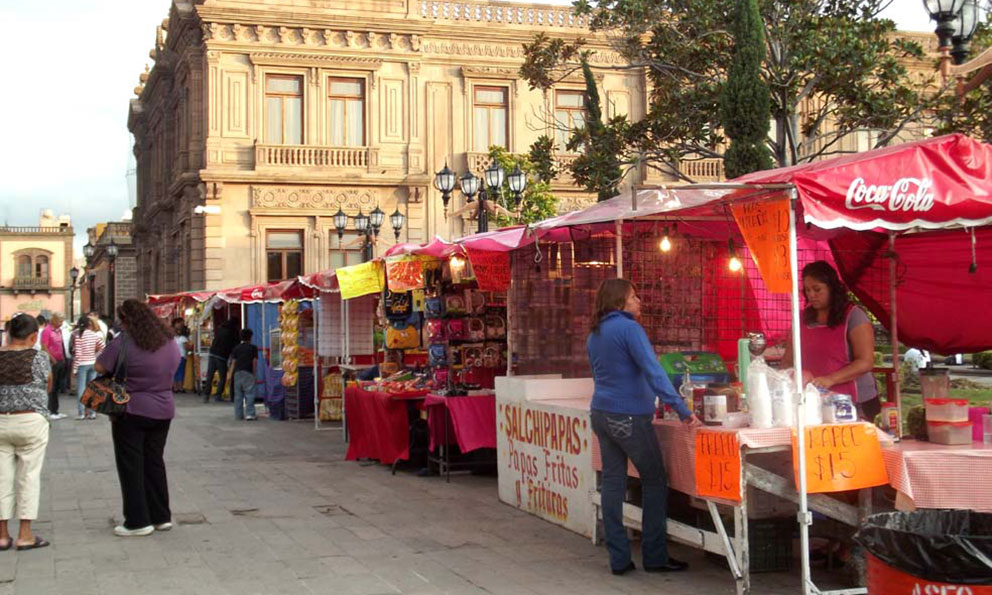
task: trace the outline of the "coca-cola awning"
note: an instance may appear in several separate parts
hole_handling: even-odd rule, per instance
[[[731,181],[742,184],[773,184],[788,183],[795,186],[801,203],[805,221],[824,229],[844,228],[858,230],[884,229],[901,230],[914,228],[937,229],[958,225],[970,227],[992,223],[992,147],[958,133],[796,166],[752,173]]]

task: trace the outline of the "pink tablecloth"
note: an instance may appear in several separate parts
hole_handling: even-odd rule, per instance
[[[398,460],[409,460],[409,419],[407,401],[424,399],[424,394],[410,393],[399,395],[375,391],[369,391],[356,387],[348,387],[345,392],[345,409],[349,435],[349,441],[346,460],[355,460],[363,458],[374,459],[384,464],[391,464]]]
[[[992,513],[992,446],[979,443],[959,446],[947,446],[913,440],[904,440],[898,443],[883,446],[883,457],[891,485],[911,499],[917,508],[941,508],[970,509]]]
[[[496,407],[494,395],[455,396],[447,397],[429,393],[425,400],[430,428],[430,447],[432,452],[437,445],[445,444],[445,423],[448,424],[448,443],[453,437],[461,452],[465,453],[482,448],[496,448]]]

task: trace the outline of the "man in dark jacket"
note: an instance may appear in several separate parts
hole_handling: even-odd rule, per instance
[[[217,328],[209,350],[209,360],[206,381],[204,387],[204,403],[208,403],[212,392],[212,385],[215,372],[219,375],[218,386],[215,401],[221,402],[225,387],[227,377],[228,359],[238,341],[234,319],[227,319]]]

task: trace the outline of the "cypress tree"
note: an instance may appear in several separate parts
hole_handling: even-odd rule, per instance
[[[766,144],[771,114],[769,89],[761,74],[761,69],[766,53],[763,22],[758,9],[757,0],[736,0],[736,8],[731,16],[730,30],[734,40],[734,45],[731,64],[721,97],[721,113],[725,133],[731,142],[724,156],[725,175],[729,179],[772,167],[772,162],[769,150]]]

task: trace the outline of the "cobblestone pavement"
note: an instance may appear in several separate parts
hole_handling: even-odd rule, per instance
[[[68,418],[53,423],[42,485],[42,505],[36,532],[53,542],[49,549],[0,552],[0,594],[232,594],[277,593],[390,594],[487,593],[502,594],[733,593],[730,573],[688,548],[673,546],[673,554],[692,563],[691,571],[677,576],[651,575],[639,571],[617,578],[607,572],[605,550],[584,538],[498,502],[495,478],[465,475],[453,477],[451,483],[401,472],[394,476],[383,466],[345,461],[340,430],[314,432],[312,422],[234,421],[230,404],[203,404],[193,395],[180,395],[166,453],[175,529],[147,537],[117,538],[111,529],[120,516],[120,499],[107,418],[83,422]],[[755,593],[796,593],[799,571],[755,576]],[[62,411],[76,411],[71,399],[63,397]]]

